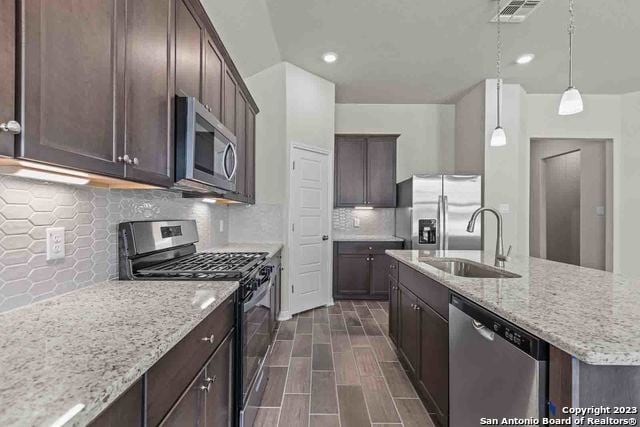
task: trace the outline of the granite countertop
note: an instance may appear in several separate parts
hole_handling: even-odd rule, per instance
[[[85,406],[67,425],[85,425],[109,405],[170,349],[237,289],[239,283],[226,281],[112,281],[95,285],[0,315],[0,424],[4,426],[25,425],[50,425],[74,407]]]
[[[346,242],[351,241],[371,241],[394,242],[400,242],[404,241],[403,239],[395,236],[373,235],[333,235],[333,241],[339,241],[337,242],[344,241]]]
[[[207,252],[268,252],[268,258],[272,257],[276,254],[283,248],[283,244],[278,242],[258,243],[237,243],[231,242],[219,247],[217,247],[207,250]]]
[[[530,257],[514,256],[506,265],[506,270],[519,274],[522,278],[496,279],[478,279],[453,276],[422,262],[423,257],[433,256],[438,257],[463,258],[493,266],[494,254],[487,251],[441,251],[387,250],[388,255],[434,279],[461,295],[506,319],[584,362],[597,365],[640,365],[640,281],[629,279],[617,274]]]

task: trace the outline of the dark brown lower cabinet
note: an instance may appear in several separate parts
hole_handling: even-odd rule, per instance
[[[429,412],[434,413],[442,425],[447,425],[448,411],[448,373],[449,363],[448,358],[449,354],[448,345],[448,322],[439,315],[426,304],[419,300],[418,302],[420,322],[420,352],[419,389],[426,399]]]
[[[369,295],[370,291],[370,274],[369,255],[353,254],[346,254],[338,257],[337,261],[338,279],[336,285],[336,293],[343,297],[355,298],[356,297],[361,298]]]
[[[418,375],[419,371],[420,355],[420,333],[419,314],[416,308],[418,301],[417,297],[401,284],[399,287],[399,323],[400,325],[399,344],[398,348],[408,368],[412,374]]]
[[[193,427],[203,426],[210,427],[229,427],[233,422],[233,344],[233,330],[218,348],[206,365],[193,380],[188,388],[161,423],[163,427],[184,427],[188,426]]]
[[[393,271],[388,280],[390,293],[389,314],[389,336],[396,345],[400,360],[429,412],[435,415],[434,419],[439,426],[448,426],[449,363],[448,320],[439,313],[442,309],[441,293],[437,292],[424,293],[425,286],[443,286],[428,278],[403,274],[403,265],[400,265],[400,281],[396,282]],[[427,302],[418,296],[423,294],[429,297]],[[408,280],[404,283],[403,278]]]
[[[399,327],[398,320],[399,288],[397,280],[390,275],[388,276],[389,290],[389,336],[393,343],[398,347],[398,337]]]
[[[402,249],[404,243],[395,241],[383,242],[378,241],[374,242],[359,241],[355,242],[334,242],[334,278],[333,295],[335,299],[348,299],[352,298],[385,300],[389,300],[389,291],[388,278],[392,273],[391,269],[395,262],[384,252],[388,249]]]

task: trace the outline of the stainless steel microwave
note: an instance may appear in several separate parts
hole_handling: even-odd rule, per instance
[[[216,192],[221,193],[234,192],[236,188],[237,152],[235,136],[210,112],[195,97],[188,97],[176,96],[176,113],[175,188],[203,193]]]

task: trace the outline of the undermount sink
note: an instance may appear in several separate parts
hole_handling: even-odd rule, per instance
[[[438,258],[423,258],[419,260],[449,274],[462,277],[477,278],[520,278],[520,275],[466,260]]]

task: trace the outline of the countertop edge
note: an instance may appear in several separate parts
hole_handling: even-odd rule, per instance
[[[640,366],[640,352],[622,353],[605,353],[598,351],[592,351],[586,345],[584,349],[577,349],[575,344],[568,343],[560,337],[543,330],[538,326],[532,324],[520,318],[514,317],[512,313],[507,313],[498,307],[481,300],[461,288],[444,281],[434,273],[429,272],[428,268],[422,268],[394,253],[394,250],[387,250],[385,253],[405,265],[445,286],[450,290],[464,297],[527,331],[566,353],[571,355],[580,361],[590,365],[605,366]]]
[[[236,282],[223,295],[218,301],[199,313],[199,316],[183,326],[165,339],[161,347],[150,353],[133,368],[123,376],[121,381],[116,384],[112,384],[105,389],[106,396],[100,397],[89,404],[85,404],[85,408],[78,415],[77,419],[73,418],[73,426],[87,425],[94,420],[106,409],[120,397],[156,363],[174,347],[208,316],[212,313],[238,289],[240,283]]]

